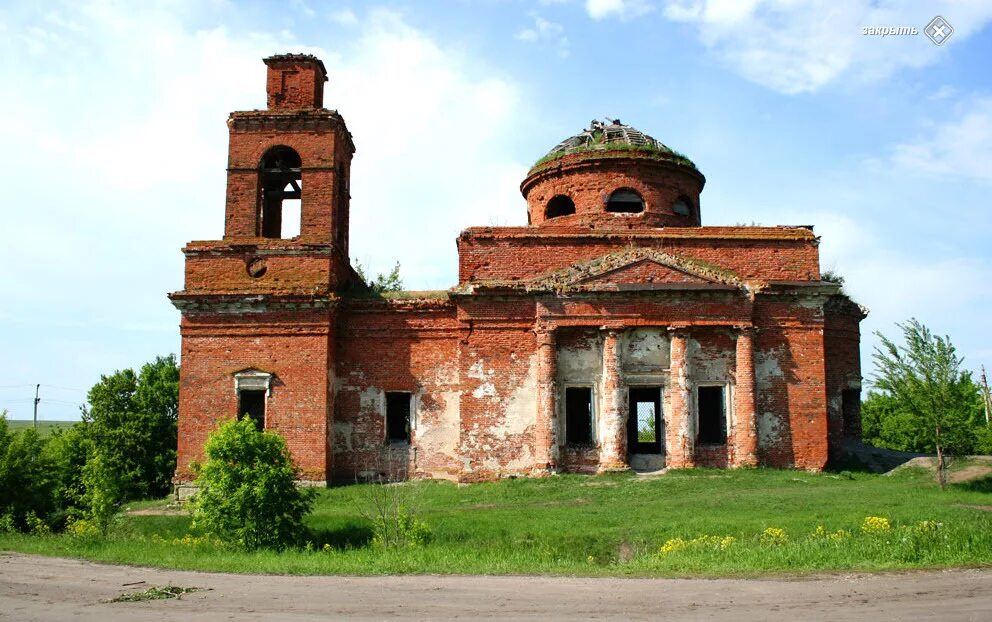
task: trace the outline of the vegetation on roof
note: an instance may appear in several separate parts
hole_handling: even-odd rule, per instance
[[[587,154],[602,157],[622,157],[633,152],[654,155],[659,159],[673,162],[696,170],[696,165],[685,155],[666,147],[662,148],[649,145],[638,145],[623,143],[594,143],[549,153],[540,159],[531,167],[532,171],[547,163],[569,155],[578,154]]]

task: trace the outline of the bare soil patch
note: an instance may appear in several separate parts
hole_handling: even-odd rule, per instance
[[[992,570],[966,569],[874,575],[859,574],[753,580],[720,579],[716,580],[566,578],[522,576],[388,576],[384,577],[236,575],[95,564],[90,562],[16,554],[0,554],[0,617],[19,620],[127,620],[160,622],[164,619],[201,620],[433,619],[440,620],[483,618],[561,620],[612,619],[639,620],[672,619],[762,620],[771,619],[833,620],[840,619],[937,619],[945,621],[985,619],[992,608]],[[197,586],[200,591],[182,593],[182,598],[143,599],[150,586]],[[120,595],[133,592],[137,595],[121,602]]]

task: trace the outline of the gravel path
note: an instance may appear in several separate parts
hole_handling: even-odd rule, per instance
[[[559,578],[523,576],[469,576],[309,577],[207,573],[96,564],[78,560],[0,553],[0,620],[150,620],[314,620],[341,619],[375,620],[400,618],[444,620],[485,618],[561,620],[595,619],[654,620],[658,619],[787,620],[888,619],[992,620],[992,570],[959,570],[870,575],[840,575],[798,579],[714,580]],[[205,588],[177,599],[113,603],[105,602],[124,593],[167,585]]]

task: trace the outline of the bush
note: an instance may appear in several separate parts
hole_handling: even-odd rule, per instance
[[[292,462],[283,438],[276,433],[259,431],[252,420],[246,418],[240,421],[230,420],[223,423],[208,439],[204,449],[206,460],[202,465],[193,465],[199,490],[192,501],[194,527],[214,535],[224,541],[247,549],[268,548],[280,549],[297,541],[304,531],[303,518],[310,511],[315,493],[312,489],[298,488],[295,483],[300,474]]]
[[[34,528],[40,517],[48,517],[55,508],[54,482],[51,475],[53,467],[44,450],[44,442],[34,429],[26,429],[18,433],[10,433],[4,413],[0,415],[0,515],[9,516],[12,523],[19,530],[26,531]],[[34,517],[30,525],[28,517]]]
[[[87,515],[98,529],[102,535],[106,536],[113,521],[117,515],[124,500],[124,487],[119,473],[100,449],[96,449],[89,457],[83,469],[83,481],[85,489],[85,504],[87,508]]]

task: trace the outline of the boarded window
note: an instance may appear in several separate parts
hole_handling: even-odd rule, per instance
[[[566,443],[572,445],[583,445],[592,444],[593,440],[592,433],[592,389],[588,387],[568,387],[565,391],[565,429]]]
[[[407,392],[386,392],[386,418],[387,440],[391,442],[410,442],[410,434],[411,394]]]
[[[716,445],[725,444],[727,439],[727,431],[725,395],[724,386],[703,386],[697,388],[698,433],[697,438],[699,443]]]
[[[246,417],[254,421],[260,430],[265,430],[265,420],[266,390],[240,390],[238,393],[239,402],[238,409],[238,419]]]

